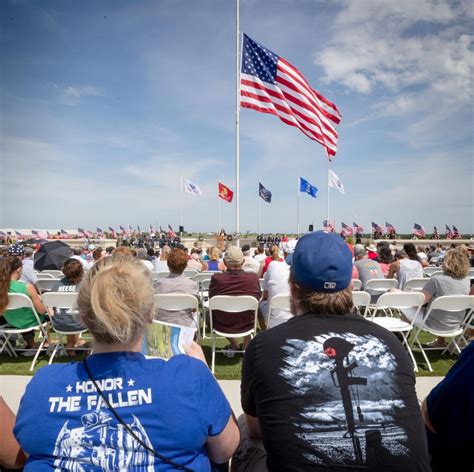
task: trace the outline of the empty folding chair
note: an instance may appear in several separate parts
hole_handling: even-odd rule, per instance
[[[56,279],[52,278],[50,279],[44,279],[38,280],[36,284],[35,284],[41,294],[44,293],[51,291],[57,284],[60,279]]]
[[[413,322],[408,322],[401,319],[399,315],[399,310],[410,308],[415,308],[416,312],[413,320],[415,320],[424,302],[425,296],[419,292],[391,292],[382,294],[377,300],[375,310],[372,316],[371,321],[394,333],[399,333],[402,337],[402,342],[405,346],[412,361],[414,366],[414,370],[418,371],[417,364],[410,346],[408,342],[408,337],[413,328]],[[380,309],[384,311],[384,316],[376,316],[380,313]],[[393,316],[386,316],[387,310]]]
[[[423,267],[423,272],[426,277],[431,277],[433,273],[440,272],[440,268],[436,266],[428,266],[424,268]]]
[[[212,339],[212,354],[211,369],[214,374],[215,368],[216,340],[217,337],[229,338],[239,338],[247,336],[253,337],[257,331],[257,319],[258,301],[254,297],[248,296],[236,296],[221,295],[210,298],[209,303],[209,313],[210,327]],[[253,321],[252,328],[244,332],[235,333],[225,332],[222,330],[215,329],[213,325],[213,311],[216,310],[229,313],[236,313],[246,311],[253,311]],[[244,349],[238,352],[244,353]],[[221,349],[219,352],[223,352]]]
[[[417,345],[423,356],[430,372],[434,371],[433,370],[425,351],[430,350],[440,350],[446,351],[448,347],[452,344],[458,353],[460,353],[460,349],[456,339],[463,334],[465,327],[466,320],[470,320],[474,307],[474,295],[450,295],[436,298],[432,303],[419,324],[411,343],[412,348]],[[429,327],[429,320],[431,313],[435,310],[440,310],[450,312],[465,312],[462,319],[458,325],[449,330],[443,331],[437,330]],[[419,338],[422,331],[428,332],[438,337],[451,338],[450,344],[446,347],[423,347]]]
[[[293,316],[291,312],[290,305],[290,294],[279,294],[272,297],[269,302],[268,309],[268,316],[265,321],[268,328],[274,327],[285,322]],[[276,315],[274,310],[280,310]]]
[[[368,311],[370,304],[371,298],[370,294],[364,291],[360,291],[352,290],[352,299],[354,307],[357,309],[358,313],[365,317],[367,316]]]
[[[204,271],[200,273],[197,273],[192,279],[199,283],[202,280],[210,279],[217,271]]]
[[[42,322],[35,308],[31,299],[27,295],[16,293],[8,294],[8,304],[5,311],[21,308],[27,308],[31,309],[36,320],[37,325],[26,328],[15,328],[7,324],[0,327],[0,336],[4,336],[4,342],[0,349],[0,353],[4,350],[8,350],[16,355],[16,353],[10,342],[10,338],[14,335],[22,334],[34,330],[39,332],[42,339],[36,351],[30,369],[32,371],[39,355],[43,349],[47,339],[47,328],[49,324],[49,321],[44,321]]]
[[[41,272],[39,273],[37,273],[37,279],[40,280],[49,280],[56,279],[58,278],[49,273]]]
[[[61,278],[65,276],[61,270],[44,270],[40,273],[43,274],[49,274],[53,276],[53,278]]]
[[[86,332],[88,328],[78,329],[66,329],[60,324],[56,322],[54,310],[67,310],[67,315],[74,317],[79,321],[79,313],[77,307],[77,292],[50,292],[42,295],[43,304],[49,309],[52,310],[50,318],[52,328],[59,336],[58,343],[56,343],[50,357],[49,364],[52,364],[55,356],[60,348],[67,350],[68,348],[62,343],[61,336],[74,335],[80,335]],[[90,350],[90,347],[75,347],[70,350]],[[78,325],[81,323],[75,323]]]
[[[194,278],[199,272],[197,270],[187,269],[183,271],[183,275],[186,277],[190,278]]]
[[[428,281],[428,278],[424,277],[425,278],[415,278],[407,280],[402,290],[405,292],[418,291],[422,291],[424,287]]]

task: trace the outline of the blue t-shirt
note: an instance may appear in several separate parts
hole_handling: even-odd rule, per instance
[[[221,433],[228,422],[231,412],[228,401],[208,368],[200,361],[185,355],[174,356],[170,360],[146,359],[141,353],[121,352],[117,353],[93,354],[87,361],[93,377],[119,415],[141,440],[169,459],[196,471],[210,471],[210,463],[205,446],[207,438]],[[21,446],[30,455],[24,471],[40,471],[49,470],[82,472],[105,470],[154,471],[174,470],[174,468],[146,451],[116,419],[95,389],[85,370],[83,362],[51,365],[40,369],[30,382],[21,401],[14,433]]]

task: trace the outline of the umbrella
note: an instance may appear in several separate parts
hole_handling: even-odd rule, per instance
[[[34,269],[39,271],[44,270],[61,270],[65,260],[69,258],[71,254],[71,249],[68,245],[61,241],[51,241],[53,242],[48,242],[42,245],[34,257]]]

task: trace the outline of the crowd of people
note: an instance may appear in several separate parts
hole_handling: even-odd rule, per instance
[[[467,275],[473,260],[467,248],[417,247],[410,243],[399,249],[383,242],[376,245],[350,244],[338,235],[320,231],[266,247],[228,246],[223,253],[216,246],[205,251],[164,244],[159,250],[143,247],[102,248],[94,246],[76,249],[62,266],[63,276],[52,290],[77,292],[80,320],[63,309],[47,313],[36,285],[32,250],[12,245],[0,259],[0,312],[12,327],[33,327],[37,321],[29,309],[6,310],[9,293],[22,293],[31,299],[41,321],[49,319],[66,331],[88,330],[92,336],[92,354],[79,362],[53,365],[40,369],[29,383],[15,419],[4,402],[0,402],[4,421],[0,451],[0,465],[25,466],[25,470],[225,470],[231,457],[234,471],[347,470],[412,471],[472,470],[474,379],[474,344],[470,342],[445,380],[434,390],[420,408],[416,397],[414,368],[403,345],[394,335],[355,312],[352,300],[352,280],[360,279],[363,287],[369,279],[395,278],[401,291],[408,279],[423,277],[423,267],[436,260],[442,272],[431,277],[422,292],[428,305],[436,298],[447,294],[474,294]],[[185,347],[188,355],[177,355],[168,360],[146,358],[142,353],[146,331],[153,318],[189,327],[198,321],[192,310],[172,311],[154,309],[154,295],[172,293],[199,294],[199,283],[184,275],[186,270],[210,273],[209,298],[219,295],[245,295],[258,299],[260,332],[252,339],[229,337],[225,353],[229,358],[244,350],[241,391],[242,416],[237,420],[207,364],[202,348],[195,342]],[[253,312],[229,313],[215,310],[212,321],[216,329],[229,334],[247,332],[254,323]],[[464,313],[433,313],[432,325],[439,331],[461,323]],[[269,300],[280,294],[289,294],[291,309],[269,311]],[[66,339],[69,350],[82,347],[84,341],[75,334]],[[36,347],[34,330],[22,334],[29,348]],[[434,345],[443,347],[445,340],[439,336]],[[164,277],[153,277],[154,272],[167,272]],[[43,425],[43,434],[37,435],[37,424]],[[408,309],[402,315],[411,320]]]

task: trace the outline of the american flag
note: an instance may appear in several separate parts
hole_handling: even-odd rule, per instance
[[[120,225],[119,228],[122,235],[125,235],[127,232],[127,230],[125,229],[126,228]]]
[[[335,222],[333,219],[332,221],[324,220],[323,223],[323,227],[326,231],[334,233],[335,231]]]
[[[241,106],[265,113],[273,114],[286,124],[296,127],[308,137],[323,145],[330,160],[336,154],[338,134],[334,126],[340,122],[341,116],[336,106],[311,87],[301,73],[293,66],[285,60],[244,34],[243,39],[241,72],[240,76]]]
[[[353,228],[354,234],[362,234],[364,232],[364,228],[356,223],[354,221],[353,223]]]
[[[8,236],[6,232],[2,231],[0,231],[0,237],[5,238]]]
[[[439,239],[439,234],[436,226],[434,226],[433,235],[433,239]]]
[[[113,227],[109,226],[109,231],[114,238],[116,234],[116,233]]]
[[[415,222],[413,229],[412,234],[418,237],[425,237],[426,233],[423,227],[420,225],[416,223]]]
[[[386,229],[386,231],[388,234],[393,233],[397,233],[397,231],[395,227],[391,224],[388,222],[385,223]]]
[[[104,234],[101,228],[97,227],[96,230],[97,236],[99,237],[103,237],[104,235]]]
[[[376,223],[375,222],[371,222],[372,233],[376,233],[377,232],[383,234],[384,234],[384,229]]]
[[[452,228],[452,237],[455,238],[459,238],[461,236],[457,228],[453,225]]]
[[[176,236],[176,234],[170,224],[168,224],[168,237],[173,238],[177,237]]]
[[[446,239],[452,239],[453,237],[453,233],[448,225],[445,225],[446,231],[445,229],[445,233]]]
[[[78,228],[78,232],[79,236],[87,238],[90,238],[92,235],[92,233],[81,228]]]
[[[66,231],[63,229],[60,230],[60,235],[66,237],[70,237],[70,234]]]
[[[352,236],[353,234],[353,229],[349,226],[347,225],[343,222],[341,222],[341,234],[342,234],[347,237]]]

